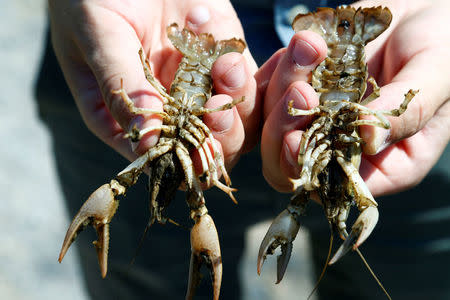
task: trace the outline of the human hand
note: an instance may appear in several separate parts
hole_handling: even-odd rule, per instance
[[[369,126],[360,126],[360,133],[365,142],[360,173],[374,196],[398,192],[418,184],[435,163],[448,143],[450,136],[450,77],[448,73],[450,63],[445,58],[450,50],[450,31],[446,13],[450,7],[448,2],[426,1],[373,1],[357,2],[355,6],[371,7],[380,5],[389,7],[393,15],[392,25],[385,32],[366,47],[366,54],[370,75],[374,77],[381,87],[381,96],[367,106],[373,109],[382,110],[397,108],[403,100],[403,95],[410,89],[419,89],[419,93],[413,99],[405,113],[399,117],[388,117],[392,126],[390,130]],[[318,96],[308,83],[310,79],[310,72],[325,58],[327,48],[323,39],[313,32],[303,31],[295,34],[287,48],[280,50],[262,66],[256,75],[261,91],[265,97],[264,108],[264,124],[261,143],[264,177],[276,189],[283,192],[291,192],[292,188],[289,178],[299,178],[300,169],[297,163],[297,155],[303,130],[311,121],[311,117],[291,117],[287,112],[287,102],[294,99],[294,107],[306,110],[318,105]]]
[[[212,33],[216,40],[234,38],[244,39],[241,25],[229,1],[216,1],[213,6],[210,1],[108,1],[88,0],[84,1],[50,0],[49,5],[53,46],[67,81],[83,119],[90,130],[106,143],[131,161],[158,142],[159,131],[153,131],[145,135],[138,144],[131,145],[124,136],[135,124],[139,129],[161,124],[161,119],[157,116],[138,116],[131,114],[119,95],[110,92],[120,88],[120,81],[123,77],[124,87],[136,106],[162,111],[161,97],[153,87],[146,81],[138,53],[139,48],[143,47],[144,51],[148,56],[155,77],[168,89],[182,55],[170,44],[166,34],[166,27],[175,21],[181,27],[186,26],[196,33],[207,32]],[[259,126],[260,105],[256,95],[256,83],[253,77],[257,67],[247,49],[243,55],[236,53],[230,53],[220,57],[213,67],[212,76],[216,91],[219,95],[214,96],[206,103],[206,107],[213,108],[245,96],[245,101],[233,109],[204,115],[204,121],[211,129],[214,136],[221,144],[225,163],[229,166],[236,162],[241,153],[254,146]]]

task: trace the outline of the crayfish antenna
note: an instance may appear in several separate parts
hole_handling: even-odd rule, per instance
[[[333,232],[331,232],[330,237],[328,254],[323,268],[321,273],[313,289],[307,298],[307,300],[308,300],[311,298],[318,288],[319,285],[324,276],[330,260],[332,250],[333,240]]]
[[[135,253],[132,258],[130,262],[129,267],[131,267],[134,263],[138,255],[141,250],[145,239],[148,233],[148,231],[153,224],[154,223],[154,219],[152,217],[148,222],[141,237],[137,248],[136,249]]]
[[[359,233],[358,231],[355,231],[353,229],[349,236],[346,231],[343,232],[345,239],[344,243],[341,246],[335,254],[334,256],[328,264],[330,265],[333,264],[346,253],[351,249],[353,244],[355,243],[353,242],[359,238],[360,238]],[[387,291],[379,279],[375,274],[359,249],[354,246],[353,247],[354,251],[356,251],[373,278],[374,278],[377,283],[381,288],[389,300],[393,300],[392,299]]]
[[[389,294],[379,279],[375,274],[366,260],[359,249],[354,250],[357,252],[364,264],[369,271],[372,276],[383,291],[389,300],[392,300],[391,296]]]

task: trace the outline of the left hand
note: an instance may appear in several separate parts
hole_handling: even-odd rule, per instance
[[[186,26],[196,33],[209,32],[217,39],[228,39],[234,37],[244,39],[243,32],[239,19],[229,1],[221,0],[216,2],[187,0],[137,0],[129,2],[116,0],[105,1],[95,0],[72,1],[68,0],[49,0],[49,10],[52,41],[57,57],[81,115],[88,128],[104,142],[131,161],[144,153],[159,140],[159,131],[155,130],[146,134],[137,144],[130,144],[123,136],[135,125],[141,129],[162,124],[160,117],[153,115],[138,116],[131,114],[119,95],[110,92],[119,89],[122,78],[127,92],[136,106],[156,110],[162,110],[161,95],[146,81],[137,50],[142,47],[149,58],[155,77],[168,89],[181,58],[179,53],[170,43],[166,34],[167,26],[175,22],[182,27]],[[259,133],[260,111],[261,105],[256,92],[256,83],[253,76],[258,68],[249,51],[245,50],[243,55],[236,53],[229,53],[219,58],[213,66],[211,73],[217,95],[211,98],[204,106],[212,108],[245,96],[245,102],[238,104],[235,108],[206,115],[204,119],[218,142],[227,166],[232,166],[239,158],[242,153],[249,150],[256,144]]]

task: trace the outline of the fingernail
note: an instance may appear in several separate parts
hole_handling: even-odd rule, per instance
[[[242,61],[240,61],[240,62],[232,66],[221,78],[222,82],[228,87],[234,89],[240,88],[241,87],[245,84],[246,80],[246,75],[244,66]]]
[[[132,142],[130,139],[130,143],[132,151],[135,152],[139,144],[139,142]]]
[[[294,87],[288,91],[288,93],[285,98],[286,108],[288,105],[289,101],[294,100],[293,106],[296,108],[301,109],[308,109],[308,106],[306,101],[302,94]]]
[[[300,172],[300,168],[297,161],[296,162],[296,158],[293,157],[296,156],[292,154],[295,153],[289,148],[288,144],[284,144],[284,145],[283,149],[286,160],[290,166],[293,173],[297,175],[298,176]]]
[[[300,66],[306,66],[310,65],[317,60],[318,56],[318,54],[316,50],[308,43],[302,40],[297,40],[294,45],[293,49],[292,50],[292,56],[296,64]]]
[[[234,120],[234,114],[233,109],[229,109],[220,113],[215,119],[214,123],[210,124],[210,128],[216,132],[220,133],[228,131],[232,127]]]
[[[289,103],[292,99],[294,101],[293,103],[293,107],[299,109],[308,109],[308,106],[306,100],[300,92],[295,88],[290,88],[284,99],[285,107],[284,111],[288,118],[289,119],[297,120],[297,117],[291,116],[288,112]]]
[[[200,5],[198,5],[191,10],[187,16],[187,20],[190,25],[197,26],[201,25],[209,21],[210,19],[210,15],[209,10],[206,6]]]
[[[375,154],[377,154],[384,150],[385,148],[389,146],[389,144],[387,141],[390,135],[390,130],[388,130],[381,128],[376,128],[374,134],[373,147],[375,150]]]

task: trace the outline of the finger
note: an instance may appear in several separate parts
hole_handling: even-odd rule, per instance
[[[124,89],[137,107],[147,108],[158,111],[162,111],[161,97],[156,91],[146,80],[138,53],[141,45],[135,31],[120,15],[113,14],[103,10],[96,10],[97,18],[91,18],[89,27],[92,31],[89,36],[89,40],[81,40],[77,41],[89,67],[96,80],[97,84],[92,87],[93,91],[100,89],[102,98],[99,93],[94,101],[86,92],[86,82],[76,79],[83,78],[77,69],[69,68],[69,72],[73,72],[70,77],[73,88],[81,112],[88,126],[103,140],[115,148],[117,147],[116,141],[112,138],[110,130],[98,122],[98,115],[109,113],[125,132],[129,131],[135,124],[140,129],[152,126],[159,126],[162,122],[160,117],[155,115],[136,115],[132,114],[120,95],[111,93],[111,91],[120,89],[120,83],[123,78]],[[159,131],[154,131],[145,135],[135,149],[136,153],[140,153],[157,143]],[[106,28],[102,23],[103,18],[107,19],[116,25],[112,28]]]
[[[290,182],[288,180],[288,176],[292,174],[290,170],[286,170],[286,165],[280,164],[282,149],[289,146],[290,157],[295,156],[300,140],[293,142],[288,138],[288,144],[283,145],[283,140],[286,133],[295,129],[304,128],[311,120],[311,118],[302,116],[294,117],[288,114],[288,102],[294,100],[293,107],[306,110],[318,105],[318,98],[316,93],[310,85],[302,81],[298,81],[291,84],[283,96],[281,100],[276,103],[269,115],[264,125],[262,134],[261,145],[261,152],[263,167],[263,173],[267,181],[276,189],[283,192],[289,192],[291,188]],[[291,171],[296,173],[296,170]]]
[[[210,33],[214,35],[215,40],[225,40],[235,38],[245,40],[244,34],[242,26],[234,9],[229,1],[214,2],[214,6],[210,1],[200,0],[193,4],[189,4],[192,6],[186,16],[186,22],[185,26],[188,27],[197,34],[204,33]],[[258,68],[247,47],[247,49],[243,53],[251,70],[252,74],[256,72]]]
[[[128,140],[123,138],[124,133],[122,128],[112,116],[106,106],[101,92],[96,79],[90,68],[82,58],[84,55],[74,41],[63,33],[57,30],[52,30],[52,40],[56,55],[69,87],[82,117],[85,123],[90,130],[104,142],[129,159],[133,159],[137,156],[131,150]]]
[[[259,94],[264,96],[265,94],[271,78],[273,75],[281,59],[285,54],[288,48],[282,48],[275,52],[259,69],[255,74],[255,79],[257,84],[258,92]]]
[[[210,33],[214,35],[215,40],[225,40],[235,38],[245,40],[243,29],[238,17],[234,9],[229,1],[214,2],[213,5],[211,1],[199,0],[194,4],[189,4],[190,8],[186,16],[186,21],[185,26],[189,28],[197,34],[204,33]],[[256,72],[257,66],[247,49],[244,53],[249,64],[251,64],[252,69]]]
[[[298,155],[300,142],[302,138],[303,131],[299,130],[287,131],[283,138],[282,145],[282,149],[280,155],[280,167],[282,172],[286,177],[293,178],[299,178],[301,167],[298,162]]]
[[[220,40],[234,38],[239,38],[243,39],[244,35],[242,27],[235,11],[229,1],[219,1],[214,3],[204,0],[199,0],[194,4],[190,2],[188,11],[186,15],[186,21],[185,25],[197,34],[202,33],[209,33],[213,34],[216,40]]]
[[[364,152],[371,154],[376,153],[397,141],[412,135],[422,129],[441,105],[450,98],[450,77],[441,75],[443,70],[450,68],[450,61],[441,58],[446,57],[450,47],[450,28],[443,25],[447,17],[444,10],[438,6],[426,5],[429,7],[420,7],[424,4],[417,3],[418,7],[408,8],[409,14],[401,19],[389,38],[383,52],[384,62],[381,67],[383,77],[379,76],[380,84],[389,83],[381,88],[381,97],[369,105],[371,108],[389,110],[397,107],[403,100],[403,95],[410,89],[419,90],[406,111],[401,117],[388,117],[392,126],[389,133],[381,129],[361,128],[363,137],[367,143]],[[443,29],[437,32],[431,32],[423,31],[424,26]],[[411,41],[420,41],[420,43],[411,43]]]
[[[204,173],[205,169],[204,168],[204,164],[203,164],[205,161],[202,162],[202,157],[197,149],[193,149],[190,153],[190,156],[192,160],[196,174],[200,176]],[[215,152],[214,148],[218,151],[222,158],[224,157],[222,146],[220,142],[216,140],[214,140],[214,147],[213,146],[211,140],[207,138],[206,141],[207,146],[204,148],[209,150],[213,158],[215,158]],[[217,172],[217,178],[221,178],[222,174],[222,170],[220,168],[221,167],[215,166],[218,167],[216,170]],[[202,189],[207,189],[211,187],[206,183],[202,183]]]
[[[266,119],[270,113],[271,109],[282,96],[291,83],[295,81],[309,81],[311,76],[311,72],[326,56],[327,47],[325,41],[316,33],[309,31],[302,31],[297,33],[293,36],[285,54],[281,59],[269,83],[266,93],[264,107],[264,119]]]
[[[211,71],[212,76],[216,93],[221,93],[229,95],[234,99],[245,97],[245,101],[237,105],[237,109],[242,120],[247,138],[246,137],[243,151],[248,151],[255,145],[259,138],[258,134],[260,118],[261,102],[257,93],[255,80],[253,76],[257,69],[256,65],[247,48],[242,55],[235,53],[230,53],[218,58]],[[205,32],[213,34],[216,40],[221,40],[233,38],[239,38],[244,40],[244,36],[242,27],[236,14],[229,2],[222,2],[217,5],[211,6],[210,2],[200,1],[189,10],[186,19],[186,25],[191,29],[198,34]]]
[[[221,145],[224,159],[227,169],[230,169],[237,161],[240,156],[245,136],[244,127],[236,107],[232,107],[234,108],[203,115],[203,120],[210,129],[214,137]],[[229,103],[233,100],[230,96],[221,94],[211,97],[205,104],[205,108],[215,108],[225,104]]]
[[[387,147],[400,140],[413,135],[422,129],[433,116],[437,110],[450,96],[449,88],[450,80],[449,76],[430,76],[430,74],[434,74],[436,69],[444,67],[442,64],[450,66],[449,62],[441,62],[438,58],[443,56],[435,50],[434,53],[424,52],[417,55],[410,60],[393,79],[391,83],[381,88],[381,96],[373,102],[368,105],[370,108],[378,110],[390,110],[399,107],[403,100],[405,94],[409,89],[418,90],[418,92],[412,100],[403,114],[398,117],[388,117],[391,126],[390,130],[372,126],[362,126],[360,131],[362,136],[366,143],[364,146],[364,152],[368,154],[378,153]],[[438,86],[447,88],[435,88]]]
[[[238,53],[228,53],[221,57],[215,62],[211,72],[216,93],[229,95],[233,99],[239,99],[243,97],[245,100],[236,106],[245,131],[245,142],[243,151],[245,152],[253,147],[259,139],[260,134],[258,133],[260,120],[261,102],[257,94],[256,82],[244,56]]]
[[[426,175],[435,164],[441,155],[447,145],[450,138],[450,103],[448,100],[444,105],[439,108],[435,115],[425,126],[420,132],[388,148],[384,151],[376,155],[367,156],[363,155],[360,172],[367,185],[375,197],[381,195],[396,193],[414,186],[418,184]]]

